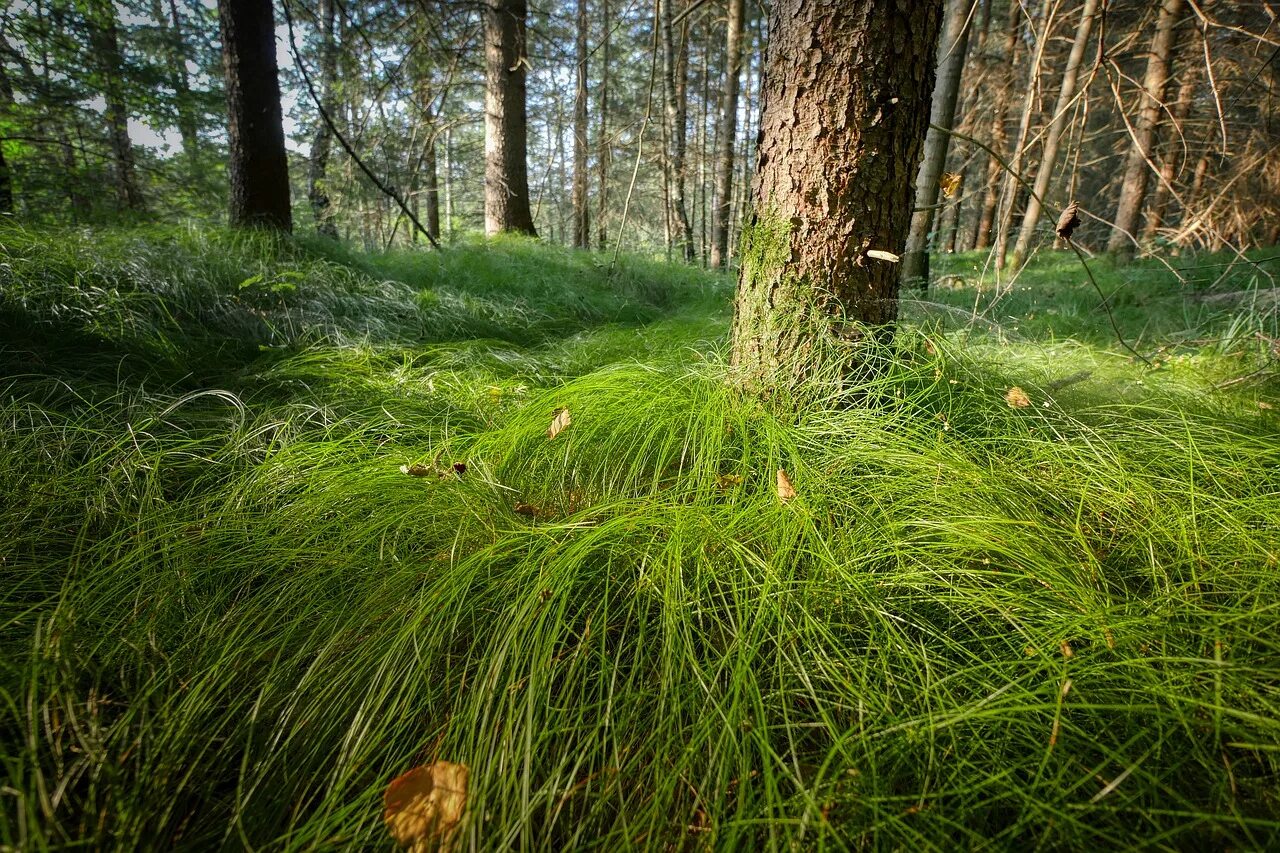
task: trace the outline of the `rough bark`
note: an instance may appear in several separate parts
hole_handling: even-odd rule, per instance
[[[576,54],[576,79],[574,117],[574,163],[572,197],[574,221],[573,245],[578,248],[590,248],[590,215],[588,205],[588,45],[588,29],[587,0],[576,0],[577,11]]]
[[[526,35],[527,0],[485,0],[484,11],[485,46],[485,233],[490,236],[505,232],[516,232],[536,236],[530,205],[527,164],[526,71],[528,67]]]
[[[105,115],[114,168],[113,174],[118,202],[121,208],[133,211],[144,211],[146,204],[137,181],[133,148],[128,128],[128,111],[122,74],[124,61],[119,42],[117,18],[114,3],[109,0],[89,0],[85,6],[85,15],[89,31],[90,46],[97,65],[101,90],[106,106]]]
[[[308,163],[308,200],[313,212],[317,230],[322,235],[336,239],[338,235],[334,216],[335,212],[329,192],[327,170],[332,148],[332,135],[327,122],[318,116]],[[318,16],[321,37],[319,79],[321,106],[331,118],[336,116],[337,48],[335,35],[336,7],[334,0],[321,0]]]
[[[924,155],[916,185],[914,208],[903,259],[902,278],[908,285],[927,286],[929,270],[928,259],[928,238],[933,226],[939,193],[939,182],[944,169],[951,137],[948,133],[930,129],[926,137]],[[968,45],[970,0],[948,0],[945,23],[937,63],[937,79],[932,96],[930,122],[938,127],[949,129],[953,126],[958,96]]]
[[[425,227],[432,240],[438,241],[441,233],[439,180],[438,173],[437,139],[436,118],[429,102],[423,108],[423,120],[426,126],[426,140],[424,145],[422,166],[423,176],[422,200],[425,205]]]
[[[994,152],[1002,152],[1007,148],[1008,140],[1005,126],[1014,80],[1014,73],[1021,47],[1020,33],[1023,14],[1017,1],[1009,4],[1009,14],[1003,47],[1002,78],[996,88],[991,131],[990,146]],[[996,210],[1002,185],[1003,169],[997,157],[993,155],[988,160],[984,195],[974,239],[973,249],[984,249],[990,246]]]
[[[772,9],[751,217],[746,227],[733,330],[732,359],[745,384],[761,393],[793,390],[807,379],[830,343],[854,344],[842,366],[847,375],[864,376],[878,362],[857,344],[889,341],[897,315],[899,265],[869,253],[901,253],[907,233],[916,177],[928,123],[942,0],[866,0],[850,8],[817,0],[777,0]]]
[[[1068,114],[1075,99],[1079,74],[1100,0],[1085,0],[1069,54],[1053,115],[1043,145],[1034,185],[1034,192],[1028,200],[1014,250],[1014,266],[1027,256],[1035,230],[1042,213],[1042,201],[1049,192],[1063,134],[1067,126]]]
[[[687,144],[686,121],[687,92],[685,66],[687,59],[686,48],[677,48],[673,34],[673,0],[662,0],[662,16],[661,23],[663,50],[663,71],[665,110],[669,139],[667,156],[671,203],[672,228],[679,231],[674,236],[679,239],[682,256],[687,263],[694,259],[693,235],[686,204],[686,152]]]
[[[278,78],[274,25],[271,0],[220,0],[218,4],[228,108],[230,203],[230,221],[233,225],[261,227],[290,231],[292,227],[288,173]]]
[[[600,0],[602,29],[599,92],[599,117],[597,147],[598,186],[597,190],[598,210],[597,218],[598,242],[601,250],[606,249],[608,241],[606,219],[608,199],[608,174],[611,157],[611,149],[608,137],[610,39],[610,17],[609,0]]]
[[[1141,102],[1121,180],[1121,189],[1113,222],[1113,228],[1106,250],[1122,261],[1132,258],[1134,251],[1134,237],[1147,189],[1150,170],[1149,161],[1169,78],[1170,58],[1175,39],[1175,31],[1183,10],[1184,0],[1163,0],[1152,41],[1142,87]]]
[[[713,216],[710,264],[713,268],[722,268],[727,264],[733,187],[735,142],[737,133],[737,117],[742,58],[742,43],[745,0],[729,0],[726,39],[726,53],[720,122],[718,133],[719,150],[717,154],[715,204]]]

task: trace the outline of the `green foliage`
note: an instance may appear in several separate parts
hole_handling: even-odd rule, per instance
[[[525,847],[1085,847],[1266,848],[1280,842],[1280,631],[1280,454],[1274,378],[1215,393],[1203,375],[1252,369],[1253,344],[1180,344],[1178,363],[1147,372],[1104,345],[941,333],[928,325],[903,330],[896,366],[876,384],[792,413],[742,398],[722,376],[729,282],[630,259],[610,279],[594,257],[512,239],[436,253],[349,254],[339,246],[219,232],[3,232],[0,472],[0,731],[5,773],[0,842],[27,850],[52,846],[319,849],[385,847],[381,791],[398,773],[437,757],[471,767],[463,842],[487,849]],[[406,477],[400,465],[466,462],[462,475]],[[1197,315],[1199,337],[1226,333],[1233,314]],[[799,495],[784,506],[775,492],[776,469],[787,470]],[[562,406],[573,423],[552,441],[545,431]],[[1003,393],[1017,384],[1034,405],[1011,409]]]

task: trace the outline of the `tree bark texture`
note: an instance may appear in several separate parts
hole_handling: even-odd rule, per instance
[[[686,200],[687,91],[686,78],[687,47],[676,48],[673,32],[673,0],[662,0],[662,15],[661,22],[663,49],[663,70],[665,113],[669,140],[667,157],[671,197],[672,228],[679,231],[674,236],[679,239],[683,260],[692,262],[694,254],[692,227],[689,219]]]
[[[526,73],[528,67],[526,33],[527,0],[485,0],[484,11],[486,83],[485,88],[485,233],[491,236],[506,231],[537,236],[530,206],[527,165]]]
[[[590,215],[588,205],[588,77],[588,29],[587,0],[576,0],[577,12],[576,53],[576,82],[574,120],[574,164],[572,198],[574,221],[573,245],[578,248],[590,248]]]
[[[609,0],[600,0],[602,32],[600,47],[599,114],[597,149],[598,186],[597,191],[597,215],[598,245],[602,251],[607,248],[608,240],[606,215],[608,202],[608,176],[611,159],[611,147],[608,135],[610,40],[610,15]]]
[[[137,183],[134,154],[128,127],[128,113],[122,76],[123,58],[118,39],[118,27],[115,6],[110,0],[91,0],[85,6],[91,48],[98,67],[101,89],[106,105],[105,115],[113,160],[117,199],[121,208],[140,212],[146,208],[144,197]]]
[[[901,254],[909,224],[916,177],[928,124],[942,0],[866,0],[853,5],[816,0],[777,0],[772,9],[751,217],[746,226],[733,325],[732,359],[745,384],[761,393],[795,389],[811,375],[827,344],[889,340],[897,317],[899,266],[883,253]],[[847,375],[862,375],[872,364],[856,353],[842,366]]]
[[[290,231],[292,227],[289,183],[278,78],[274,25],[271,0],[222,0],[218,3],[228,106],[230,205],[230,222],[238,226],[258,226]]]
[[[1122,261],[1133,257],[1136,230],[1147,189],[1150,170],[1149,163],[1169,78],[1170,58],[1175,39],[1175,31],[1183,9],[1184,0],[1163,0],[1157,21],[1144,77],[1137,120],[1133,123],[1133,134],[1121,181],[1121,189],[1107,250]]]
[[[338,235],[334,217],[335,213],[329,193],[327,171],[332,145],[331,132],[323,117],[318,117],[308,164],[308,198],[315,219],[317,231],[322,235],[336,239]],[[332,120],[336,115],[337,47],[335,38],[336,4],[333,0],[321,0],[318,18],[321,27],[320,76],[320,94],[322,107]]]
[[[742,41],[744,25],[745,0],[728,0],[725,67],[722,97],[721,125],[717,135],[718,147],[716,169],[715,209],[713,215],[710,265],[714,268],[722,268],[727,264],[733,188],[735,141],[737,133],[737,117],[742,59]]]
[[[1041,201],[1049,193],[1063,134],[1067,126],[1068,115],[1075,100],[1078,78],[1100,0],[1085,0],[1064,71],[1059,94],[1043,145],[1034,185],[1034,192],[1028,200],[1014,250],[1014,266],[1027,257],[1036,228],[1043,211]]]
[[[944,170],[950,139],[947,132],[929,130],[926,138],[923,160],[916,184],[914,210],[903,257],[902,280],[910,285],[927,286],[929,271],[928,260],[929,234],[933,226],[939,193],[939,182]],[[949,130],[953,126],[958,96],[968,45],[970,0],[948,0],[945,24],[939,46],[936,82],[932,97],[930,123]]]
[[[1005,127],[1022,40],[1020,34],[1024,14],[1018,2],[1011,2],[1003,46],[1003,61],[998,61],[1002,71],[1001,79],[997,84],[993,113],[990,144],[993,151],[1002,152],[1008,148],[1008,135]],[[992,154],[988,161],[985,188],[973,245],[973,249],[984,249],[990,246],[996,211],[1003,181],[1004,172],[998,158]]]

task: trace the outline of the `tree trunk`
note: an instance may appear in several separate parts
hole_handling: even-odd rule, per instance
[[[717,158],[715,202],[710,263],[713,268],[723,268],[727,263],[732,199],[739,87],[742,61],[742,43],[745,0],[729,0],[726,40],[726,56],[720,122],[718,133],[719,150]]]
[[[315,219],[317,230],[322,235],[336,239],[338,235],[334,218],[335,213],[329,193],[327,167],[331,152],[331,132],[323,117],[318,116],[308,164],[308,198]],[[320,55],[320,89],[321,107],[332,119],[336,117],[337,45],[335,39],[336,3],[332,0],[320,0],[319,17],[321,42]]]
[[[1146,194],[1150,168],[1148,164],[1168,82],[1170,57],[1175,39],[1175,32],[1183,7],[1183,0],[1163,0],[1149,54],[1142,88],[1141,103],[1121,181],[1121,189],[1107,250],[1123,262],[1133,257],[1135,231]]]
[[[275,34],[271,0],[218,0],[228,109],[230,201],[230,222],[237,226],[255,226],[290,231],[292,227],[289,183],[276,59]]]
[[[1145,244],[1153,241],[1164,223],[1172,186],[1176,177],[1179,142],[1184,136],[1184,128],[1199,80],[1200,63],[1190,62],[1185,65],[1175,101],[1169,112],[1169,128],[1166,149],[1160,157],[1160,178],[1153,191],[1141,239]]]
[[[486,82],[485,87],[485,233],[490,236],[509,231],[536,236],[530,205],[527,166],[526,73],[528,65],[526,36],[527,0],[485,0],[484,13]]]
[[[950,134],[930,129],[926,138],[923,160],[916,184],[914,207],[902,267],[902,280],[909,286],[927,287],[929,271],[928,244],[939,193],[939,182],[945,166]],[[932,96],[930,123],[949,130],[953,125],[958,95],[966,57],[969,29],[970,0],[948,0],[945,25],[940,43],[937,64],[937,81]]]
[[[1062,136],[1076,94],[1077,80],[1100,0],[1085,0],[1064,71],[1061,87],[1049,128],[1044,141],[1033,192],[1028,201],[1014,250],[1014,266],[1026,257],[1042,211],[1042,203],[1050,189]]]
[[[573,203],[574,224],[573,245],[577,248],[590,248],[590,216],[588,206],[588,32],[587,0],[576,0],[577,12],[576,55],[576,84],[574,118],[574,146]]]
[[[165,46],[165,60],[168,67],[169,85],[174,89],[177,126],[182,141],[183,155],[194,169],[199,150],[198,121],[193,106],[186,60],[189,51],[182,28],[182,23],[176,0],[169,0],[166,10],[164,0],[153,0],[152,13],[164,38]]]
[[[444,226],[447,235],[452,236],[454,228],[454,206],[452,177],[453,173],[453,150],[452,127],[446,127],[445,134],[444,190]]]
[[[991,131],[990,148],[996,152],[1005,152],[1008,140],[1005,126],[1014,80],[1014,73],[1021,45],[1020,33],[1023,13],[1018,2],[1011,2],[1002,59],[999,65],[1003,72],[995,96]],[[1003,169],[996,155],[991,155],[988,161],[985,189],[972,249],[979,250],[990,246],[996,210],[1003,181]]]
[[[871,338],[882,343],[891,339],[897,315],[899,267],[880,252],[900,253],[908,230],[914,186],[928,124],[942,1],[865,0],[848,8],[815,0],[778,0],[773,4],[751,219],[745,233],[733,330],[732,359],[745,384],[761,393],[796,390],[811,374],[829,342],[865,343]],[[866,376],[878,362],[870,351],[858,347],[841,366],[849,377]]]
[[[600,0],[602,30],[599,93],[599,115],[597,149],[598,189],[598,206],[597,223],[599,248],[603,251],[607,248],[608,240],[606,217],[608,198],[607,192],[609,167],[611,159],[611,148],[608,136],[610,36],[610,19],[609,0]]]
[[[436,118],[429,103],[424,108],[424,119],[427,126],[422,165],[423,173],[423,198],[426,208],[425,227],[431,238],[438,242],[440,235],[440,197],[438,171]]]
[[[122,71],[124,62],[118,39],[118,27],[114,3],[109,0],[89,0],[85,7],[85,16],[88,24],[90,44],[101,78],[102,93],[106,104],[105,114],[113,160],[117,199],[120,207],[133,211],[144,211],[146,204],[137,182],[133,149],[128,127],[128,110],[125,97]]]
[[[673,0],[662,0],[662,13],[661,24],[663,48],[663,70],[666,118],[669,134],[668,160],[671,201],[672,229],[680,241],[682,258],[691,263],[694,254],[692,230],[688,215],[685,195],[686,183],[686,108],[687,88],[685,84],[684,49],[678,56],[673,36]]]

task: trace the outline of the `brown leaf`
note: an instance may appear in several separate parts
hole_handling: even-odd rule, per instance
[[[400,471],[405,474],[416,477],[425,477],[437,473],[433,467],[419,463],[412,463],[414,464],[400,466]]]
[[[452,466],[453,472],[459,476],[465,473],[467,469],[467,466],[465,462],[454,462]]]
[[[944,172],[939,181],[939,186],[944,196],[950,198],[954,195],[959,188],[962,178],[962,174],[954,172]]]
[[[393,780],[384,793],[384,820],[391,835],[402,846],[414,851],[446,851],[452,849],[453,838],[465,807],[469,769],[465,764],[437,761],[413,769]]]
[[[518,502],[513,506],[513,511],[519,514],[532,518],[538,518],[543,512],[537,507],[527,502]]]
[[[1076,201],[1071,201],[1063,211],[1057,222],[1055,229],[1058,236],[1065,240],[1069,240],[1077,227],[1082,223],[1078,215],[1079,205]]]
[[[1004,398],[1009,406],[1015,408],[1025,408],[1031,406],[1031,400],[1024,390],[1017,386],[1013,386],[1005,393]]]
[[[780,502],[784,504],[789,502],[797,496],[797,493],[792,482],[784,469],[777,469],[777,492]]]
[[[568,407],[557,409],[550,426],[547,431],[548,439],[553,439],[572,423]]]

